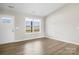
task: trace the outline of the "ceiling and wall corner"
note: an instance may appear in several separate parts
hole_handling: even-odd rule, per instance
[[[66,7],[71,4],[67,3],[66,3],[59,8],[54,11],[53,11],[46,16],[45,17],[46,19],[49,15],[50,16],[55,13],[59,11],[65,7]]]
[[[55,13],[54,13],[47,17],[46,22],[46,33],[47,37],[54,39],[56,39],[60,41],[63,41],[75,44],[78,44],[79,46],[79,3],[75,3],[77,4],[73,3],[63,8]]]
[[[35,16],[44,17],[48,15],[53,12],[54,12],[59,9],[65,5],[67,4],[65,3],[1,3],[0,5],[0,9],[1,8],[5,10],[9,10],[18,12],[30,15],[34,16],[33,15]]]

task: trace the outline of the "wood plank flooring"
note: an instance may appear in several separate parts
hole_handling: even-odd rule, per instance
[[[79,46],[78,45],[70,44],[72,43],[67,43],[55,40],[47,38],[39,38],[37,39],[24,41],[15,43],[3,44],[5,45],[0,45],[0,55],[78,55],[79,53]]]

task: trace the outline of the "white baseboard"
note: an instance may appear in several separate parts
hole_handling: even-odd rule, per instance
[[[22,41],[35,39],[40,38],[46,37],[44,36],[38,36],[40,37],[35,37],[22,39],[18,40],[15,40],[11,42],[1,42],[0,45],[5,44],[18,42]]]
[[[50,36],[45,35],[47,36],[42,36],[36,37],[32,38],[34,37],[30,38],[28,38],[19,40],[15,40],[12,42],[4,42],[0,43],[0,45],[4,44],[17,42],[26,40],[30,40],[40,38],[46,37],[52,39],[53,39],[64,42],[70,43],[74,44],[79,45],[79,43],[77,42],[72,42],[64,40],[58,40],[57,38]]]
[[[77,42],[72,42],[64,40],[58,40],[59,39],[51,36],[46,36],[48,35],[44,36],[51,39],[53,39],[60,41],[69,43],[77,45],[79,45],[79,43]]]
[[[17,42],[27,40],[31,40],[39,38],[43,38],[45,36],[41,36],[37,37],[27,38],[19,40],[15,40],[15,42]]]

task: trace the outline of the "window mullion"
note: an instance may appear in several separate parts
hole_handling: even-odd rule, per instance
[[[31,32],[33,32],[33,21],[31,21]]]

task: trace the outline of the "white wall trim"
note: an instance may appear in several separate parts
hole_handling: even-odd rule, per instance
[[[39,38],[44,38],[44,36],[41,36],[37,37],[32,38],[34,37],[30,38],[29,38],[18,40],[16,40],[12,42],[1,42],[0,45],[5,44],[18,42],[22,41],[33,40]]]
[[[51,39],[60,41],[73,44],[79,45],[79,43],[75,42],[71,42],[63,40],[59,40],[53,37],[49,36],[45,35],[47,36],[41,36],[32,38],[28,38],[27,40],[31,40],[34,39],[32,40],[39,38],[45,38],[43,37],[50,38]],[[22,41],[26,41],[26,39],[22,39],[24,40],[16,40],[12,42],[4,42],[0,43],[0,45],[5,44],[18,42]]]
[[[79,43],[75,42],[72,42],[64,40],[60,40],[51,36],[47,36],[46,34],[46,37],[52,39],[64,42],[73,44],[78,45],[79,45]]]

